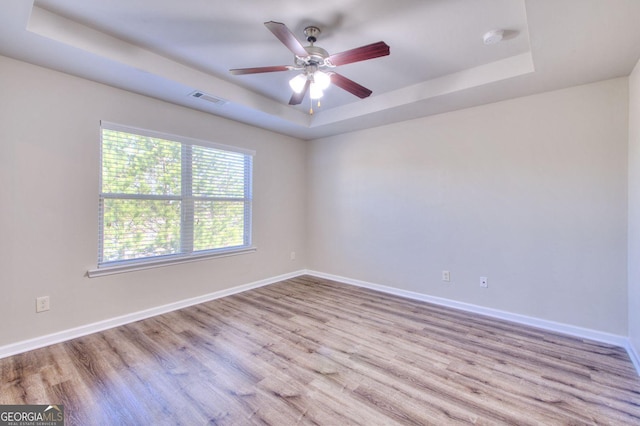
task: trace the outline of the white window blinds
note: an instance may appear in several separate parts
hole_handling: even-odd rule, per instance
[[[99,244],[98,267],[124,263],[133,263],[159,259],[188,257],[196,254],[226,252],[251,246],[252,152],[171,135],[167,135],[103,122],[101,126],[101,184],[99,210]]]

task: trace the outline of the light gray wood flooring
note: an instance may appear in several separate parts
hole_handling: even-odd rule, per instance
[[[0,360],[0,404],[64,404],[67,425],[262,425],[318,424],[323,425],[446,425],[450,424],[523,425],[640,424],[640,381],[624,349],[566,336],[316,278],[304,276]]]

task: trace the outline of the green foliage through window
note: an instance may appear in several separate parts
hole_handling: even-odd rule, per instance
[[[251,188],[252,154],[200,145],[186,138],[173,137],[111,124],[102,123],[99,262],[99,266],[116,263],[169,256],[182,257],[209,251],[222,251],[250,246],[251,222]]]

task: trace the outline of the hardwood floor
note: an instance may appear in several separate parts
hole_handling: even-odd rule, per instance
[[[384,425],[508,424],[513,425],[640,424],[640,381],[624,349],[565,336],[312,277],[300,277],[34,351],[0,360],[0,404],[64,404],[67,425],[198,425],[202,424],[243,425],[259,424]]]

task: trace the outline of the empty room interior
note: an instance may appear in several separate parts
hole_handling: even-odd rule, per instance
[[[640,0],[453,0],[201,1],[2,0],[0,12],[0,412],[33,405],[62,413],[66,424],[383,425],[406,424],[640,424]]]

